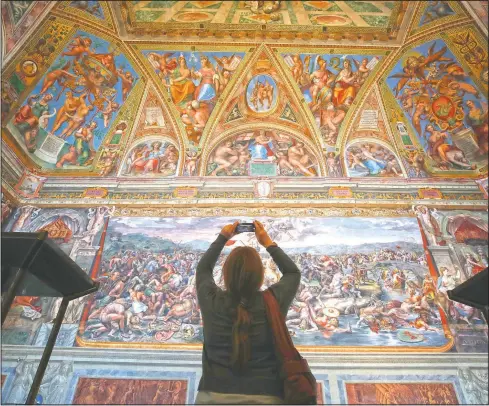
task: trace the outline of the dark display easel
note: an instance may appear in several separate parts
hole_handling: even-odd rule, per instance
[[[1,290],[2,294],[1,313],[1,319],[2,327],[15,296],[63,297],[62,302],[57,314],[27,398],[26,404],[34,404],[63,320],[70,301],[94,292],[98,290],[99,283],[92,280],[67,254],[62,251],[56,243],[48,238],[48,232],[34,233],[18,233],[10,232],[1,234],[1,275],[2,279]]]
[[[489,271],[487,267],[486,269],[476,274],[452,290],[448,290],[447,292],[449,299],[461,303],[478,309],[482,312],[487,324],[489,322],[488,317],[488,313],[489,307],[488,303],[489,289]]]

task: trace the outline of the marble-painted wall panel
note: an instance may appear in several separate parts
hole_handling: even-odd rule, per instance
[[[345,358],[337,356],[335,360],[327,355],[303,353],[309,361],[320,388],[318,404],[371,404],[374,395],[376,404],[391,404],[396,401],[402,404],[428,403],[433,404],[487,404],[487,360],[447,354],[439,356],[425,356],[418,354],[409,359],[399,355],[392,357],[381,357],[375,354]],[[94,350],[78,349],[69,350],[61,355],[54,353],[41,386],[39,401],[52,404],[118,404],[125,395],[128,405],[142,399],[141,390],[145,383],[148,387],[148,394],[144,404],[190,404],[194,402],[201,373],[201,355],[197,351],[180,352],[177,360],[167,351],[138,352],[112,349],[105,359],[93,359]],[[11,347],[3,357],[2,374],[6,376],[2,396],[2,402],[19,402],[25,398],[41,353],[20,356],[20,350]],[[124,382],[124,389],[118,387]]]

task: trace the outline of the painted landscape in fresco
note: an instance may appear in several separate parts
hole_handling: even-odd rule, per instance
[[[299,87],[309,105],[319,127],[323,138],[327,145],[335,145],[341,125],[349,109],[360,90],[372,71],[381,59],[377,56],[348,55],[284,54],[284,59],[290,70],[293,78]]]
[[[89,169],[92,165],[94,157],[114,119],[129,95],[138,77],[126,58],[114,45],[91,34],[78,31],[36,86],[9,124],[8,128],[26,150],[34,161],[46,168],[81,169]],[[38,68],[36,62],[28,60],[25,68],[35,74]]]
[[[242,134],[223,140],[211,153],[207,167],[207,175],[216,176],[318,176],[318,161],[312,152],[300,141],[288,135],[272,131],[258,130],[258,131]]]
[[[186,129],[187,135],[194,144],[199,142],[206,124],[214,108],[218,98],[223,92],[242,59],[244,54],[228,52],[149,51],[143,51],[143,55],[147,58],[163,84],[167,89]]]
[[[415,218],[261,218],[270,235],[297,263],[302,273],[302,283],[287,317],[287,323],[296,344],[306,346],[379,347],[438,348],[451,345],[444,333],[442,319],[435,304],[435,286],[426,264],[419,228]],[[111,218],[98,276],[101,286],[89,308],[85,326],[79,332],[79,345],[103,346],[113,343],[138,346],[171,343],[175,344],[198,343],[202,342],[202,328],[195,288],[195,273],[198,262],[223,225],[233,222],[235,218],[120,218]],[[250,234],[240,234],[225,248],[215,267],[214,278],[219,287],[223,287],[221,271],[226,256],[234,247],[246,245],[258,248],[255,237]],[[266,252],[259,248],[265,265],[265,287],[278,281],[281,275]]]
[[[488,141],[488,106],[484,92],[480,91],[443,41],[436,40],[417,47],[408,52],[397,64],[388,78],[387,82],[407,118],[411,123],[421,144],[431,159],[433,167],[440,171],[458,170],[469,171],[487,167]]]

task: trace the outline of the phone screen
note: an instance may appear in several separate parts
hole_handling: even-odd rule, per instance
[[[255,231],[255,227],[253,223],[242,223],[237,226],[236,231],[238,233],[249,232],[253,232]]]

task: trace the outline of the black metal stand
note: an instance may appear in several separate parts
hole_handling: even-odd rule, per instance
[[[67,298],[63,298],[52,328],[41,359],[29,393],[25,405],[34,405],[35,401],[47,367],[50,357],[55,345],[57,337],[63,321],[70,300]]]
[[[42,246],[43,242],[47,239],[48,233],[46,232],[42,232],[38,234],[36,243],[35,243],[27,254],[21,266],[17,271],[10,285],[8,290],[4,294],[2,299],[1,308],[1,321],[2,327],[7,315],[9,310],[16,295],[17,290],[21,285],[26,274],[28,269],[30,268]]]
[[[1,323],[5,321],[11,306],[16,295],[27,296],[63,297],[62,302],[54,321],[53,326],[34,378],[25,404],[35,404],[36,398],[57,339],[68,305],[70,301],[97,291],[99,283],[94,281],[53,242],[47,238],[48,232],[34,233],[2,233],[2,248],[5,248],[5,253],[2,257],[1,271],[6,283],[2,284]],[[15,275],[10,273],[15,270]]]

